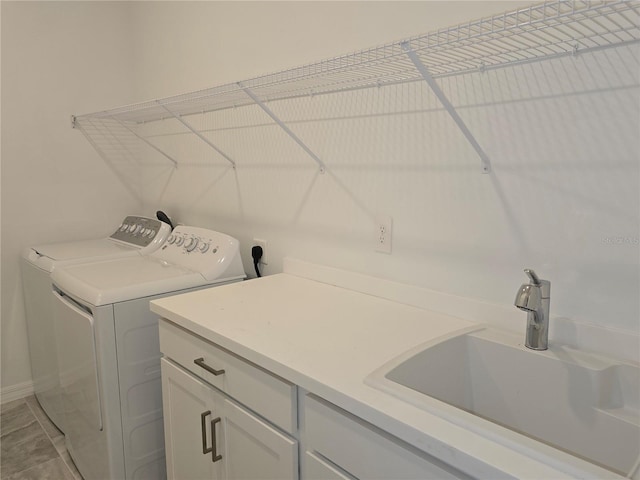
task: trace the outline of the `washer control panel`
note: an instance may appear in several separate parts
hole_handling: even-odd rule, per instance
[[[145,247],[152,242],[161,234],[165,234],[170,227],[159,220],[145,217],[135,216],[127,216],[121,224],[110,237],[116,240],[141,247]]]
[[[230,261],[233,257],[238,256],[239,248],[239,242],[231,236],[215,231],[197,227],[180,225],[174,229],[160,249],[150,254],[168,264],[183,266],[189,269],[206,274],[217,268],[218,265]]]

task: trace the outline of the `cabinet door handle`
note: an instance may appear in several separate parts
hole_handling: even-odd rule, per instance
[[[220,417],[212,419],[210,424],[211,426],[212,446],[211,450],[212,456],[212,462],[216,462],[222,459],[222,455],[217,454],[217,442],[215,425],[221,421]]]
[[[201,414],[201,422],[202,444],[202,452],[203,454],[207,454],[212,451],[212,447],[207,447],[206,444],[206,417],[211,414],[211,410],[209,410],[202,413]]]
[[[195,359],[194,362],[197,365],[203,368],[209,372],[216,376],[218,376],[225,373],[224,369],[217,370],[205,364],[204,358],[202,356],[201,358]]]

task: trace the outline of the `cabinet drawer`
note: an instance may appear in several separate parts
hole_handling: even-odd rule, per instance
[[[302,476],[303,480],[355,480],[353,477],[341,471],[316,454],[308,451],[306,451],[303,460],[304,464]]]
[[[160,349],[164,356],[169,358],[189,371],[211,384],[289,433],[293,433],[297,430],[296,397],[296,386],[237,356],[165,320],[161,320],[159,325],[160,331]],[[216,375],[209,370],[225,371]],[[194,362],[201,359],[200,366]]]
[[[318,453],[340,469],[357,478],[366,479],[391,479],[395,480],[406,479],[465,479],[469,477],[436,459],[422,452],[355,416],[313,395],[307,395],[304,399],[304,426],[307,452]]]

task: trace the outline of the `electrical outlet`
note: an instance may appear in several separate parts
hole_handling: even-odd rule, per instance
[[[374,235],[375,247],[375,251],[383,253],[391,254],[392,228],[392,216],[378,215],[375,220],[375,230]]]
[[[263,253],[261,258],[259,262],[259,264],[266,265],[268,265],[267,258],[267,241],[263,239],[254,238],[253,241],[253,246],[258,246],[262,247]]]

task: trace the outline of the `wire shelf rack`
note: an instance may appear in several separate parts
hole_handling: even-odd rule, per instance
[[[535,61],[638,42],[640,38],[640,1],[568,1],[564,0],[537,4],[530,7],[458,25],[408,39],[236,83],[232,83],[203,90],[75,117],[80,120],[84,117],[113,117],[125,122],[140,123],[160,120],[169,117],[164,105],[176,114],[182,116],[253,104],[254,100],[247,95],[242,88],[248,88],[265,101],[271,101],[311,95],[317,95],[422,80],[413,63],[406,57],[406,45],[416,53],[435,78]]]
[[[74,125],[81,129],[91,121],[110,119],[122,124],[132,126],[174,117],[189,129],[188,116],[257,104],[276,121],[265,103],[273,101],[328,94],[412,82],[434,79],[556,58],[640,42],[640,0],[555,0],[458,25],[404,40],[235,83],[93,113],[71,117]],[[191,130],[205,141],[195,128]],[[324,169],[320,159],[314,158],[320,165]]]

